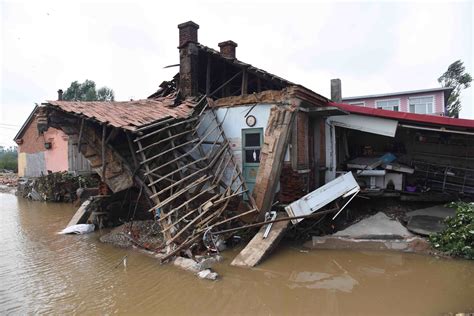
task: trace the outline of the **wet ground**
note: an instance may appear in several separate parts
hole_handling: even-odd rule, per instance
[[[256,269],[251,270],[229,267],[229,263],[238,251],[223,253],[227,260],[214,268],[223,278],[216,282],[201,280],[172,266],[161,266],[153,259],[131,250],[124,250],[98,242],[101,232],[80,236],[56,235],[68,222],[74,211],[70,204],[56,204],[27,201],[10,194],[0,194],[0,231],[2,239],[0,251],[0,314],[141,314],[179,315],[186,314],[225,315],[229,314],[260,315],[438,315],[450,312],[474,312],[474,261],[439,259],[434,257],[390,252],[366,252],[323,250],[307,251],[291,245],[285,245]],[[128,254],[127,266],[114,267]]]

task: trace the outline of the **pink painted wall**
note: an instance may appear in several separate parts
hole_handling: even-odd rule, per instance
[[[356,102],[360,102],[365,101],[365,107],[375,108],[375,101],[394,99],[400,99],[400,112],[409,112],[409,97],[428,96],[434,96],[434,111],[433,115],[444,115],[444,95],[443,91],[438,91],[436,92],[431,92],[415,94],[408,94],[394,95],[383,97],[355,99],[347,100],[342,102],[348,104]]]
[[[49,170],[53,172],[68,171],[68,137],[63,131],[53,128],[49,128],[44,134],[44,141],[53,143],[51,149],[45,149],[45,156],[46,170]]]

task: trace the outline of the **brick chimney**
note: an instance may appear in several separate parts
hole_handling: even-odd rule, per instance
[[[58,101],[62,101],[63,99],[63,91],[64,90],[60,89],[57,91],[58,95]]]
[[[342,102],[342,93],[341,80],[339,79],[331,79],[331,100],[334,102],[338,103]]]
[[[228,40],[220,43],[218,45],[220,48],[220,52],[223,57],[231,59],[235,59],[236,57],[236,47],[238,46],[237,43],[233,42],[232,40]]]
[[[187,21],[189,22],[182,23],[178,25],[179,31],[179,47],[183,46],[189,42],[198,43],[198,33],[199,25],[191,21]]]
[[[179,40],[180,64],[179,89],[183,97],[196,96],[198,92],[198,34],[199,25],[191,21],[189,21],[178,25],[179,33]]]

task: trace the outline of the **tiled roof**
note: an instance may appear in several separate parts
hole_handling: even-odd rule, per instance
[[[196,103],[189,99],[183,101],[177,106],[174,105],[176,94],[171,94],[167,96],[153,99],[147,99],[130,101],[110,102],[88,101],[48,101],[43,104],[55,107],[65,112],[87,117],[101,123],[105,123],[112,126],[133,131],[139,128],[160,120],[167,118],[185,118],[190,116]]]

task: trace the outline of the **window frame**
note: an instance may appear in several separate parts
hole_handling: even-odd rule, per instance
[[[379,99],[374,101],[375,108],[378,109],[379,109],[378,105],[376,104],[379,102],[396,101],[398,101],[398,110],[396,111],[393,109],[394,105],[393,107],[392,105],[392,109],[380,108],[384,110],[389,110],[397,112],[401,112],[401,98],[391,98],[389,99]]]
[[[409,109],[407,109],[409,113],[420,114],[430,115],[436,113],[436,110],[435,95],[422,95],[418,96],[414,96],[408,97],[408,105],[407,103],[408,108]],[[428,97],[432,98],[432,110],[429,114],[427,110],[427,105],[425,102],[425,113],[417,113],[416,110],[416,104],[415,107],[415,112],[411,112],[410,107],[410,101],[414,99],[425,98],[430,98]]]
[[[366,102],[364,101],[356,101],[352,102],[348,102],[349,105],[361,106],[365,107],[366,106]]]

